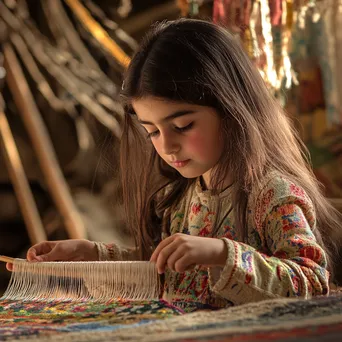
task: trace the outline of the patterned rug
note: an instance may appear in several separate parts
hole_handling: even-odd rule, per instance
[[[90,332],[114,332],[119,329],[133,328],[147,324],[157,320],[162,320],[176,315],[181,315],[182,311],[174,307],[163,301],[155,301],[133,302],[123,300],[104,304],[92,303],[73,303],[21,302],[5,300],[0,301],[0,341],[12,341],[18,339],[22,340],[27,339],[36,341],[45,340],[53,340],[61,334],[63,341],[71,333],[86,335]]]
[[[202,311],[184,315],[180,311],[164,302],[144,302],[136,303],[126,302],[102,304],[49,304],[0,302],[0,340],[7,341],[23,340],[27,341],[61,341],[65,342],[74,341],[82,342],[93,341],[177,341],[188,342],[211,341],[243,342],[250,341],[259,342],[264,341],[293,342],[298,339],[302,342],[311,342],[316,341],[325,342],[342,341],[342,294],[326,297],[319,297],[311,300],[281,299],[249,304],[212,312]]]

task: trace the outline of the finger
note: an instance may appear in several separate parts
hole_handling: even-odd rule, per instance
[[[55,247],[56,243],[56,241],[44,241],[44,242],[37,244],[33,246],[28,250],[27,255],[27,260],[32,261],[32,260],[36,260],[41,261],[41,260],[40,256],[48,253]]]
[[[156,261],[156,266],[159,274],[163,274],[165,271],[166,266],[167,262],[168,259],[171,255],[177,248],[177,244],[173,242],[172,242],[162,249],[158,255],[158,257]]]
[[[186,251],[181,249],[182,248],[176,248],[172,254],[171,254],[167,260],[167,266],[170,270],[175,271],[176,271],[175,266],[176,262],[183,257],[186,253]]]
[[[37,260],[37,252],[35,248],[33,247],[32,247],[28,250],[27,255],[27,260],[31,261],[33,260]]]
[[[151,262],[156,262],[160,253],[165,247],[173,242],[174,238],[175,237],[171,236],[161,241],[153,253],[150,259]]]
[[[13,271],[13,264],[11,263],[6,263],[6,269],[9,271]]]
[[[196,264],[193,264],[191,259],[185,254],[185,255],[177,260],[174,265],[174,268],[176,272],[183,273],[183,272],[193,270],[196,266]]]
[[[66,254],[61,252],[61,249],[56,246],[52,248],[52,249],[49,253],[43,254],[37,257],[38,260],[41,261],[47,262],[50,261],[62,261],[66,260]]]

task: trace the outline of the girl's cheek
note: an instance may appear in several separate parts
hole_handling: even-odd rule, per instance
[[[213,151],[212,152],[212,147],[209,141],[200,134],[195,134],[191,136],[190,136],[187,141],[187,149],[190,153],[195,155],[200,158],[205,158],[205,159],[211,156]]]

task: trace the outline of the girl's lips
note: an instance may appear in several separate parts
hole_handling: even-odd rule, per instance
[[[182,161],[175,161],[171,163],[174,165],[174,167],[179,168],[183,167],[187,165],[189,163],[190,159]]]

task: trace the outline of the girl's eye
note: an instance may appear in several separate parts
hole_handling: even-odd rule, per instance
[[[175,129],[179,132],[185,132],[189,130],[193,127],[193,123],[188,124],[187,126],[181,127],[175,127]]]
[[[185,132],[189,130],[193,127],[193,123],[191,123],[186,126],[182,127],[175,127],[175,130],[180,133]],[[160,133],[159,130],[157,130],[153,132],[147,134],[147,138],[150,139],[154,137],[157,137],[159,134]]]
[[[155,137],[159,134],[159,131],[158,130],[150,133],[149,132],[147,136],[150,140],[150,138]]]

